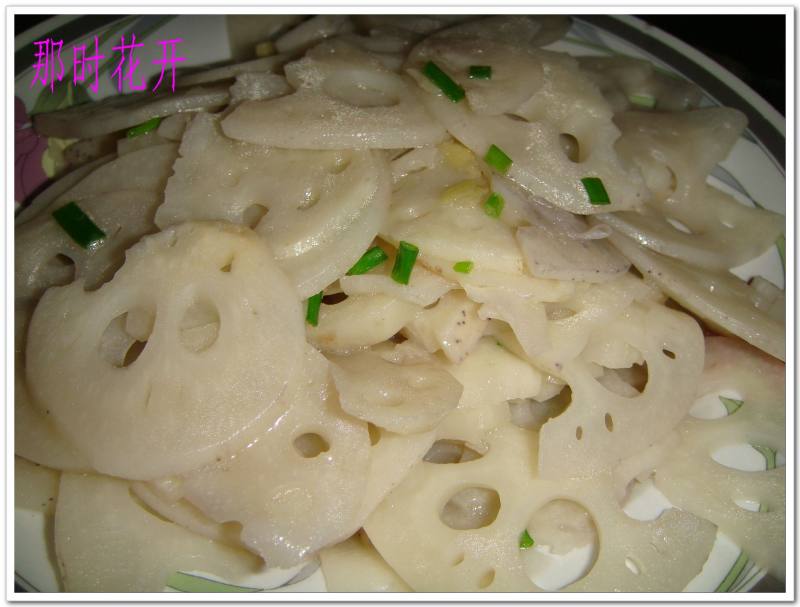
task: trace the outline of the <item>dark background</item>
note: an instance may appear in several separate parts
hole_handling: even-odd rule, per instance
[[[752,87],[778,111],[785,116],[785,61],[786,57],[785,40],[786,18],[782,15],[636,15],[641,19],[671,34],[699,50],[722,65]],[[15,33],[22,32],[51,15],[15,15]]]

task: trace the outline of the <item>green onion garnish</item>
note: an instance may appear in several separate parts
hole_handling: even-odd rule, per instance
[[[106,235],[82,210],[75,202],[70,202],[51,213],[55,220],[64,231],[79,245],[85,249],[95,249],[99,243],[105,239]]]
[[[469,274],[472,270],[475,264],[471,261],[458,261],[453,266],[453,270],[460,273]]]
[[[489,217],[499,218],[504,208],[504,198],[499,194],[493,191],[489,196],[484,203],[484,211]]]
[[[410,276],[419,252],[418,247],[404,241],[400,241],[394,265],[391,274],[392,278],[398,283],[406,285],[409,283]]]
[[[422,73],[447,96],[452,102],[460,102],[465,96],[465,90],[459,85],[434,63],[430,60],[423,68]]]
[[[505,152],[495,145],[493,143],[489,148],[484,157],[486,163],[499,172],[505,174],[511,166],[513,161]]]
[[[766,462],[766,470],[771,470],[777,468],[777,451],[769,447],[762,446],[758,445],[752,445],[752,447],[764,457]]]
[[[358,261],[347,271],[346,275],[360,275],[365,273],[381,264],[388,259],[388,255],[378,246],[374,246],[364,253]]]
[[[530,548],[534,546],[535,542],[526,529],[521,533],[519,540],[519,547],[522,551]]]
[[[156,129],[162,121],[162,117],[157,117],[135,126],[127,130],[126,137],[131,138],[146,134]]]
[[[581,179],[589,198],[589,202],[594,205],[607,205],[611,202],[608,194],[601,179],[594,177],[587,177]]]
[[[734,413],[744,404],[742,400],[740,400],[719,396],[720,400],[727,410],[728,416]]]
[[[318,325],[320,307],[322,302],[323,292],[320,292],[310,297],[307,301],[307,307],[306,320],[310,325],[314,326]]]
[[[473,65],[469,67],[469,79],[491,79],[492,75],[492,67],[485,65]]]
[[[651,109],[655,108],[656,104],[656,100],[653,96],[645,94],[632,94],[627,97],[631,104]]]

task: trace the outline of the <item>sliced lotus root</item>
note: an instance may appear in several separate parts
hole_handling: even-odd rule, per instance
[[[243,547],[241,539],[241,526],[237,523],[217,523],[206,516],[198,509],[185,499],[177,498],[160,491],[159,483],[153,482],[138,482],[131,482],[130,490],[140,501],[160,516],[192,532],[218,542],[237,547]],[[176,482],[175,491],[180,492],[180,483]]]
[[[485,40],[514,40],[522,47],[538,47],[548,45],[562,38],[570,27],[570,19],[564,16],[556,15],[499,15],[476,19],[462,16],[460,20],[467,22],[454,24],[446,29],[436,32],[431,38],[443,40],[452,39],[477,38]]]
[[[290,283],[275,265],[270,249],[249,230],[218,224],[185,224],[146,238],[128,251],[126,262],[111,281],[94,292],[85,292],[78,282],[48,290],[35,310],[29,332],[26,364],[28,384],[39,407],[47,409],[66,437],[87,455],[94,470],[137,480],[156,478],[195,469],[209,461],[242,447],[285,411],[278,401],[297,367],[304,342],[300,302]]]
[[[252,101],[267,100],[289,94],[292,90],[284,77],[280,75],[267,72],[259,72],[251,73],[247,72],[236,76],[235,82],[230,86],[231,102],[232,107],[246,100]]]
[[[54,423],[48,409],[41,410],[33,404],[25,376],[25,341],[30,318],[33,312],[33,305],[30,301],[18,300],[15,306],[14,399],[14,452],[36,464],[59,470],[75,470],[82,471],[91,469],[88,460],[75,446],[68,441]]]
[[[115,156],[108,154],[73,170],[56,180],[35,197],[15,215],[15,227],[37,215],[57,198],[78,183],[85,177],[99,167],[113,160]]]
[[[692,267],[680,261],[649,251],[632,240],[620,234],[613,234],[611,238],[612,243],[634,264],[639,271],[677,302],[719,331],[735,335],[776,358],[785,360],[785,329],[783,315],[762,298],[760,291],[729,272],[710,271]]]
[[[456,290],[448,293],[437,302],[433,307],[423,310],[403,328],[404,334],[417,342],[427,351],[432,353],[441,349],[446,358],[454,363],[459,363],[475,348],[486,327],[486,320],[478,316],[478,304],[468,299],[462,291]]]
[[[775,465],[777,454],[785,453],[785,369],[783,364],[737,340],[721,337],[707,339],[705,366],[698,390],[698,397],[714,397],[732,390],[738,398],[729,401],[730,411],[727,416],[714,419],[687,418],[678,428],[682,442],[656,469],[654,479],[657,487],[677,507],[708,519],[733,540],[758,565],[780,579],[785,577],[786,506],[785,467]],[[767,459],[765,471],[746,471],[729,467],[714,459],[715,452],[722,448],[741,444],[755,445]],[[756,505],[755,510],[747,509],[747,502]]]
[[[284,150],[232,140],[220,133],[217,116],[198,114],[184,136],[174,174],[167,184],[165,202],[158,210],[155,222],[162,227],[189,220],[220,219],[253,227],[268,240],[282,268],[294,281],[301,296],[306,297],[318,292],[347,271],[360,257],[377,234],[389,205],[389,176],[386,161],[380,154],[372,152]]]
[[[407,285],[400,284],[391,278],[391,269],[394,262],[391,258],[377,267],[365,274],[339,277],[339,284],[343,292],[349,296],[354,295],[374,295],[381,294],[400,299],[421,306],[429,306],[434,304],[457,285],[428,270],[420,264],[415,265]]]
[[[508,226],[487,215],[479,206],[440,205],[430,212],[415,219],[393,223],[386,226],[383,233],[387,239],[394,243],[405,241],[413,243],[426,255],[444,260],[449,269],[458,261],[469,260],[476,266],[488,271],[495,271],[513,274],[525,271],[523,258],[515,240],[513,230]]]
[[[307,346],[303,364],[281,400],[285,413],[242,451],[206,467],[184,475],[182,486],[184,497],[217,522],[238,521],[242,526],[241,541],[263,557],[270,567],[290,567],[311,556],[320,549],[349,537],[362,525],[359,518],[370,461],[370,441],[366,424],[344,415],[339,409],[335,392],[329,378],[329,366],[325,358],[312,348]]]
[[[301,59],[284,66],[287,79],[296,90],[293,94],[269,100],[243,103],[223,120],[222,127],[226,135],[235,139],[270,146],[300,149],[361,149],[368,148],[389,149],[419,147],[444,140],[445,131],[427,112],[413,93],[410,80],[385,68],[378,59],[350,45],[338,44],[318,47]]]
[[[209,69],[179,77],[177,81],[178,86],[183,87],[236,78],[240,75],[250,73],[277,73],[289,59],[289,55],[277,54],[266,57],[262,57]]]
[[[376,295],[355,295],[335,304],[321,303],[317,326],[307,326],[307,336],[310,343],[323,351],[345,353],[352,350],[372,346],[389,339],[415,318],[423,310],[420,306],[395,298],[380,294]]]
[[[20,457],[14,457],[14,508],[42,513],[46,515],[54,515],[56,500],[58,495],[59,475],[58,471],[32,462]]]
[[[125,251],[145,235],[157,231],[152,219],[162,198],[155,191],[121,190],[114,192],[106,192],[82,198],[77,206],[104,232],[105,237],[94,246],[83,248],[57,223],[52,213],[66,204],[63,200],[52,203],[46,210],[17,228],[15,243],[15,297],[35,301],[47,288],[76,280],[87,289],[94,289],[111,278],[124,261]]]
[[[647,382],[643,390],[635,396],[627,397],[613,392],[592,376],[591,366],[578,358],[564,365],[563,377],[572,390],[572,402],[562,414],[546,423],[541,430],[539,457],[539,469],[542,476],[548,478],[587,476],[613,467],[622,459],[644,449],[664,436],[680,422],[694,402],[696,387],[703,365],[703,338],[701,329],[692,317],[656,304],[645,306],[635,304],[626,312],[627,322],[620,324],[620,337],[642,354],[647,367]]]
[[[514,112],[522,121],[507,115],[491,116],[473,112],[464,103],[453,103],[415,69],[408,70],[423,90],[419,93],[425,106],[447,129],[452,135],[483,159],[493,144],[501,149],[513,162],[503,173],[533,195],[541,196],[556,206],[577,214],[592,214],[605,211],[626,210],[640,207],[650,195],[638,168],[629,166],[615,151],[614,145],[620,133],[612,121],[610,108],[591,82],[582,75],[572,59],[540,51],[544,65],[545,83],[533,97]],[[591,204],[582,179],[587,177],[600,177],[610,197],[610,206]],[[577,144],[577,153],[565,151],[562,135],[571,137]]]
[[[478,459],[452,464],[420,463],[375,511],[363,528],[383,558],[414,591],[459,591],[520,592],[541,590],[529,578],[519,540],[541,509],[555,500],[569,500],[586,511],[597,530],[599,544],[592,568],[582,579],[566,587],[565,591],[680,591],[700,571],[714,541],[714,526],[687,513],[671,509],[654,521],[638,521],[626,516],[615,498],[610,473],[583,480],[546,481],[537,477],[532,461],[536,459],[536,435],[510,425],[502,425],[490,433],[488,452]],[[544,537],[558,530],[545,524]],[[627,567],[626,561],[636,563],[636,573]],[[533,540],[539,534],[534,527]]]
[[[346,541],[321,551],[320,556],[321,569],[325,578],[325,585],[328,592],[411,592],[410,588],[385,562],[371,544],[366,534],[362,531]]]
[[[169,577],[176,572],[208,572],[234,582],[263,569],[262,561],[248,552],[209,540],[152,514],[132,495],[128,483],[118,479],[94,475],[63,474],[60,484],[55,524],[56,554],[65,589],[69,592],[161,592],[167,584]]]
[[[507,350],[491,337],[483,337],[468,355],[456,365],[451,365],[448,370],[464,387],[459,403],[460,408],[478,408],[514,399],[533,397],[540,391],[543,378],[542,373]]]
[[[34,127],[39,134],[51,137],[70,138],[87,138],[110,133],[138,125],[154,118],[167,116],[181,112],[216,109],[225,105],[229,100],[228,88],[226,84],[220,85],[198,86],[155,95],[150,90],[139,93],[113,96],[98,102],[77,105],[53,112],[37,114],[34,118]]]
[[[631,109],[641,105],[650,106],[658,111],[679,112],[699,107],[702,97],[702,90],[696,85],[661,71],[648,61],[622,55],[612,56],[587,56],[578,58],[579,65],[586,75],[595,82],[616,112]]]
[[[343,410],[353,416],[395,433],[410,434],[431,430],[453,409],[458,405],[462,392],[462,386],[449,372],[430,364],[396,364],[385,360],[375,353],[364,352],[345,357],[334,357],[331,371]]]
[[[694,195],[705,187],[706,178],[715,166],[726,157],[746,126],[747,118],[739,111],[731,108],[715,107],[675,113],[655,112],[626,112],[615,118],[622,132],[619,144],[620,153],[630,158],[639,165],[653,194],[652,203],[657,204],[669,201],[671,207],[680,207],[679,211],[690,212]]]
[[[727,194],[707,185],[706,178],[719,161],[724,159],[743,130],[747,119],[738,111],[727,108],[706,109],[674,114],[630,112],[623,115],[619,121],[624,133],[619,148],[638,162],[654,195],[645,213],[603,214],[600,219],[655,251],[678,258],[704,268],[725,270],[740,265],[764,252],[784,230],[785,219],[776,213],[742,204]]]

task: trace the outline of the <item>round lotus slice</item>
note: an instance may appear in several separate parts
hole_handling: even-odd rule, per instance
[[[352,535],[362,524],[361,509],[370,461],[370,441],[366,424],[343,414],[339,408],[329,373],[328,361],[313,348],[307,347],[302,369],[294,377],[282,400],[288,411],[246,448],[230,457],[183,476],[183,496],[217,522],[237,521],[242,524],[242,541],[262,556],[270,567],[291,567],[309,557],[323,547],[334,544]]]
[[[463,388],[456,379],[446,371],[430,364],[395,364],[385,360],[375,353],[364,352],[345,357],[334,357],[331,372],[338,391],[342,407],[349,414],[395,433],[410,434],[431,430],[453,409],[458,405]]]
[[[421,462],[379,506],[363,527],[386,563],[416,592],[527,592],[543,590],[528,575],[525,550],[520,550],[520,539],[529,527],[533,541],[544,543],[564,529],[553,522],[537,523],[537,514],[554,500],[565,501],[586,511],[588,520],[597,530],[598,544],[593,565],[583,578],[565,587],[565,591],[680,591],[700,571],[714,541],[715,526],[692,515],[671,509],[654,521],[637,521],[624,514],[613,492],[612,475],[606,474],[579,480],[548,481],[538,478],[532,461],[536,459],[536,435],[504,422],[487,433],[488,450],[481,458],[447,463]],[[639,567],[636,574],[625,565],[628,559]],[[454,433],[447,438],[458,440],[463,437]]]
[[[625,314],[625,322],[620,324],[619,337],[642,354],[647,366],[647,383],[643,389],[624,396],[608,388],[592,376],[592,370],[589,364],[579,358],[563,365],[563,377],[572,390],[572,400],[568,408],[559,416],[550,420],[542,427],[539,450],[539,469],[542,476],[548,478],[588,476],[613,467],[622,459],[644,449],[661,439],[681,421],[694,401],[696,384],[703,367],[703,338],[701,329],[693,318],[660,305],[644,306],[635,303]]]
[[[785,360],[785,324],[781,307],[765,302],[756,282],[750,285],[729,272],[712,271],[693,267],[683,262],[648,250],[622,234],[612,234],[611,241],[637,268],[669,296],[718,330],[735,335],[776,358]]]
[[[331,44],[326,43],[314,49],[301,59],[285,66],[287,80],[296,89],[293,94],[265,101],[244,102],[222,121],[222,128],[226,135],[234,139],[276,147],[300,149],[363,149],[368,148],[389,149],[419,147],[444,140],[445,131],[427,112],[417,99],[412,89],[413,85],[408,79],[385,68],[377,58],[345,43]]]
[[[64,434],[88,456],[94,470],[140,481],[196,469],[214,458],[242,447],[283,411],[277,403],[298,364],[304,339],[300,301],[291,284],[274,263],[272,253],[263,241],[247,229],[215,223],[184,224],[144,239],[128,251],[126,262],[111,281],[94,292],[85,292],[78,282],[46,292],[31,320],[27,352],[27,379],[33,395],[41,407],[47,408]]]
[[[159,592],[183,579],[182,573],[204,572],[235,582],[263,570],[263,563],[255,556],[243,550],[207,539],[152,513],[135,498],[127,482],[98,475],[63,474],[60,485],[55,517],[55,549],[65,589],[69,592]]]
[[[321,551],[320,556],[321,566],[328,592],[411,592],[410,588],[385,562],[370,543],[368,537],[362,531],[346,541]]]
[[[727,415],[712,419],[686,418],[678,428],[682,443],[655,469],[654,483],[674,505],[712,522],[735,542],[758,565],[780,579],[785,578],[786,504],[786,468],[778,465],[778,454],[785,454],[785,365],[738,340],[724,337],[712,337],[706,341],[706,360],[698,391],[699,398],[725,399]],[[765,458],[764,467],[744,470],[726,466],[714,456],[718,449],[743,444],[754,446]],[[720,395],[733,393],[738,397],[733,400]]]
[[[139,93],[113,96],[98,102],[78,105],[54,112],[39,114],[34,118],[34,125],[37,132],[42,135],[65,138],[87,138],[102,135],[129,128],[157,117],[162,117],[181,112],[216,109],[224,106],[229,99],[228,84],[199,86],[167,93],[155,95],[150,91]]]

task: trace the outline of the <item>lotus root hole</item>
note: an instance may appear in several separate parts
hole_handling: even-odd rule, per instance
[[[74,281],[76,273],[76,266],[74,260],[68,256],[59,253],[41,265],[38,272],[43,278],[49,286],[59,286],[68,284]]]
[[[599,551],[599,537],[594,519],[584,506],[567,498],[548,501],[534,512],[525,528],[535,543],[533,547],[520,551],[520,556],[528,576],[537,586],[547,591],[556,591],[585,577],[594,565]]]
[[[676,357],[676,354],[673,352],[667,349],[663,349],[662,352],[666,357],[672,359],[673,361]]]
[[[562,149],[565,155],[571,162],[576,163],[581,162],[581,151],[579,143],[577,139],[574,135],[567,133],[561,133],[559,136],[559,141]]]
[[[576,429],[575,435],[577,440],[582,440],[583,434],[583,430],[581,426],[577,426]]]
[[[484,589],[490,586],[493,582],[495,578],[495,569],[491,569],[484,573],[481,577],[478,583],[478,587],[481,589]]]
[[[377,445],[381,439],[381,430],[371,422],[368,422],[368,430],[371,447]]]
[[[327,452],[330,447],[327,441],[321,435],[314,433],[306,433],[295,438],[293,444],[298,453],[304,458],[310,459],[316,457],[322,453]]]
[[[465,558],[465,554],[463,552],[459,552],[453,560],[452,565],[454,567],[459,565],[464,562]]]
[[[728,468],[748,472],[757,472],[778,467],[785,465],[785,455],[779,450],[769,446],[764,440],[761,445],[741,443],[725,445],[718,448],[710,454],[712,459],[719,464]]]
[[[467,487],[454,494],[446,503],[440,513],[440,520],[451,529],[461,530],[479,529],[491,525],[498,515],[500,508],[500,498],[498,492],[492,489],[481,487]]]
[[[613,432],[614,428],[614,424],[612,416],[608,413],[606,413],[604,417],[605,426],[606,428],[609,432]]]
[[[258,204],[251,204],[242,214],[242,223],[252,229],[256,227],[259,223],[267,214],[268,210],[264,205]]]
[[[145,349],[154,324],[155,316],[151,311],[141,308],[136,308],[119,315],[110,321],[100,338],[99,349],[100,357],[112,366],[119,368],[125,368],[133,364],[140,356]]]
[[[429,463],[438,464],[454,464],[467,462],[476,460],[482,458],[483,454],[475,450],[462,440],[440,439],[433,444],[424,457],[423,460]]]
[[[190,352],[198,353],[207,350],[217,341],[220,329],[220,317],[216,305],[210,300],[206,298],[200,298],[192,303],[187,309],[179,325],[179,336],[181,344]]]

